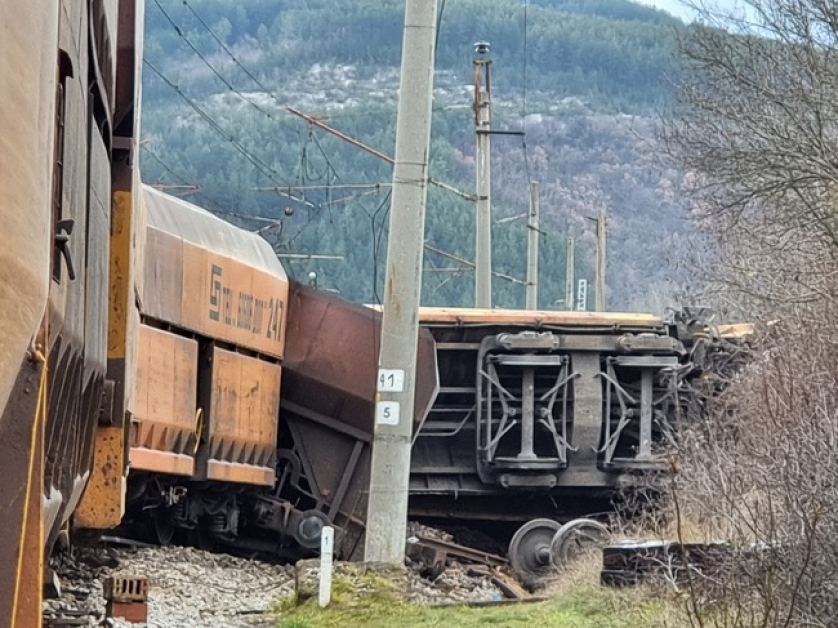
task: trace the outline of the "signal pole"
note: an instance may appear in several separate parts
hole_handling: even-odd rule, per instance
[[[605,285],[606,263],[606,215],[604,209],[600,209],[596,220],[597,224],[597,249],[596,272],[596,311],[600,312],[605,311]]]
[[[565,302],[565,309],[568,311],[574,311],[575,277],[575,242],[573,237],[567,237],[566,244],[566,279]]]
[[[491,83],[490,72],[491,60],[487,58],[489,51],[489,44],[483,40],[475,44],[475,53],[480,56],[474,60],[474,101],[473,105],[476,129],[476,150],[475,154],[476,178],[476,210],[475,273],[475,308],[492,308],[491,270],[492,266],[491,249],[491,170],[490,157]]]
[[[418,312],[421,290],[424,225],[427,188],[437,9],[437,0],[406,0],[403,44],[393,180],[381,338],[373,437],[365,551],[365,561],[401,564],[404,558],[407,515],[409,471],[413,424],[415,371],[418,335]]]
[[[530,199],[528,223],[528,255],[526,295],[526,310],[537,310],[538,280],[538,264],[539,232],[539,191],[537,182],[531,180],[530,185]]]

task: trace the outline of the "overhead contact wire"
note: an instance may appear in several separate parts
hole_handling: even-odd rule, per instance
[[[179,86],[167,77],[146,58],[143,62],[168,86],[172,89],[218,134],[232,144],[234,148],[271,180],[282,187],[290,187],[290,184],[283,180],[282,176],[260,159],[254,155],[238,141],[235,137],[224,130],[217,121],[181,90]],[[293,200],[301,200],[295,198]]]
[[[182,30],[163,7],[158,0],[154,0],[155,4],[178,35],[188,46],[227,88],[236,94],[255,109],[271,120],[277,120],[276,116],[263,108],[245,95],[232,85],[209,61],[192,43],[186,36]]]

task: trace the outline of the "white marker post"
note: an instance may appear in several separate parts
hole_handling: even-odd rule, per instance
[[[324,608],[330,603],[331,595],[333,568],[334,528],[330,526],[326,526],[322,529],[321,536],[321,546],[318,602],[320,607]]]

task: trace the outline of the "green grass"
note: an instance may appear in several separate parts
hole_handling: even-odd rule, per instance
[[[456,606],[440,608],[409,604],[402,601],[392,584],[377,576],[368,574],[351,580],[335,578],[332,604],[324,610],[319,609],[315,599],[298,606],[290,599],[277,608],[278,628],[342,628],[350,626],[361,626],[365,628],[428,628],[441,627],[476,628],[484,626],[499,628],[552,628],[652,628],[663,625],[667,610],[666,603],[636,590],[615,591],[588,584],[583,584],[566,591],[545,602],[474,608]],[[365,591],[361,594],[356,593],[359,588]]]

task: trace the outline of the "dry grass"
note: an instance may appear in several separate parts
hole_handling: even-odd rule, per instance
[[[484,626],[504,627],[621,628],[660,628],[677,625],[671,621],[674,612],[668,600],[648,589],[614,590],[598,586],[599,560],[595,553],[579,560],[544,592],[550,598],[545,602],[477,608],[458,606],[440,608],[406,603],[400,599],[396,586],[379,576],[370,574],[336,578],[333,602],[327,609],[320,609],[313,599],[299,606],[289,602],[277,608],[278,628],[342,628],[350,626],[363,626],[367,628],[426,628],[456,626],[462,628],[476,628]]]

